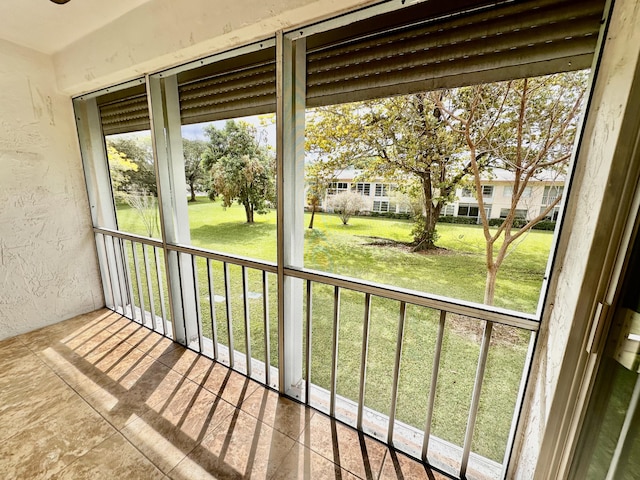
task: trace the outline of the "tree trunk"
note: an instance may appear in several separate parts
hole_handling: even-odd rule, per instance
[[[195,188],[193,184],[190,184],[191,199],[190,200],[191,202],[195,202],[196,201]]]
[[[435,243],[437,239],[436,227],[440,212],[442,206],[434,206],[431,202],[426,208],[425,214],[423,215],[422,222],[416,230],[414,237],[414,242],[413,251],[423,251],[436,248]]]
[[[312,204],[312,213],[309,224],[308,228],[311,229],[313,229],[314,220],[316,209],[316,208],[315,204]]]
[[[430,173],[426,171],[425,176],[420,178],[422,186],[424,203],[424,213],[422,218],[417,220],[416,226],[414,232],[414,240],[413,251],[423,251],[436,248],[435,243],[437,239],[436,226],[442,206],[439,201],[434,205],[432,193],[431,178]]]
[[[497,265],[492,268],[487,268],[487,273],[485,286],[484,299],[484,304],[489,305],[493,305],[494,303],[496,282],[498,270]]]
[[[245,202],[247,203],[244,203],[246,217],[247,223],[254,223],[253,212],[254,214],[252,206],[249,202]]]

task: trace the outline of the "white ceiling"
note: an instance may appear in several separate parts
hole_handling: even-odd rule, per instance
[[[70,0],[68,4],[60,5],[55,4],[48,0],[0,0],[0,38],[48,54],[54,53],[73,43],[89,33],[96,30],[150,0]]]

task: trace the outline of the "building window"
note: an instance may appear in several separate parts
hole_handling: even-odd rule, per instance
[[[382,184],[379,183],[375,184],[375,196],[379,197],[380,196],[388,196],[390,190],[389,185],[390,184]]]
[[[331,182],[327,191],[328,196],[329,195],[336,195],[348,191],[348,183],[344,182]]]
[[[542,205],[546,206],[554,202],[557,198],[563,194],[564,186],[545,186],[542,201]]]
[[[515,218],[524,219],[526,219],[528,214],[528,210],[526,209],[516,209],[515,212]],[[511,209],[506,208],[502,208],[500,211],[500,218],[505,219],[508,215]]]
[[[470,198],[475,198],[475,194],[473,190],[469,188],[463,188],[461,193],[461,197]]]
[[[389,202],[387,201],[374,201],[373,204],[373,211],[379,213],[388,213],[389,211]]]
[[[507,186],[503,187],[503,196],[507,198],[511,198],[513,194],[513,186],[509,185],[511,186]],[[523,189],[521,196],[519,197],[522,198],[530,198],[532,195],[532,186],[528,186]]]
[[[354,183],[356,184],[352,184],[352,190],[362,195],[366,196],[370,196],[370,190],[371,184],[369,183]]]
[[[453,204],[446,204],[442,210],[441,211],[441,216],[454,216],[455,214],[455,205]]]
[[[557,221],[560,209],[557,205],[546,215],[545,219],[551,221]],[[543,206],[542,206],[540,210],[540,214],[543,214],[547,207]]]
[[[493,194],[494,187],[490,185],[485,185],[483,186],[482,187],[482,192],[483,198],[490,198],[494,195]]]
[[[468,217],[477,218],[479,214],[479,209],[477,205],[464,204],[460,204],[458,208],[458,216],[464,217]]]

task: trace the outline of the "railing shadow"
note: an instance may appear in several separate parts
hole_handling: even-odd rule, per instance
[[[414,478],[405,474],[395,451],[379,444],[384,453],[381,459],[377,447],[375,465],[371,458],[370,445],[374,441],[361,432],[348,433],[348,439],[352,444],[341,443],[340,433],[349,428],[334,419],[323,418],[315,434],[325,435],[320,441],[332,442],[320,451],[312,445],[313,429],[312,416],[321,414],[265,388],[260,390],[254,381],[222,365],[182,347],[136,323],[121,323],[119,314],[112,314],[68,331],[57,330],[46,346],[46,331],[32,337],[38,353],[73,389],[85,383],[94,383],[94,389],[75,390],[146,455],[150,456],[156,447],[144,432],[137,435],[134,426],[153,429],[154,436],[162,436],[166,450],[154,453],[161,456],[166,453],[172,460],[165,459],[163,471],[175,478],[190,478],[191,468],[199,468],[216,478],[252,478],[257,475],[275,479],[285,469],[293,467],[305,478],[314,479],[315,455],[324,456],[323,468],[333,469],[333,478],[342,480],[355,461],[360,476],[368,480],[378,478],[383,464],[391,459],[397,480]],[[420,478],[436,479],[426,466]],[[110,333],[94,345],[95,335]],[[115,337],[121,340],[112,344],[107,339]],[[102,398],[111,399],[109,404],[100,404]],[[345,465],[345,453],[352,455]],[[234,406],[223,397],[233,398]],[[199,415],[194,421],[193,411]]]
[[[199,458],[201,464],[208,466],[215,465],[217,469],[212,474],[226,478],[249,478],[256,456],[262,423],[257,421],[244,472],[237,471],[223,460],[229,453],[236,424],[241,413],[239,406],[231,407],[222,397],[227,389],[232,375],[237,386],[238,379],[242,378],[239,392],[233,391],[239,405],[244,401],[252,381],[204,357],[197,356],[176,382],[170,382],[168,387],[163,386],[168,375],[179,375],[171,369],[170,359],[177,363],[181,356],[170,356],[163,358],[161,362],[146,355],[133,355],[141,344],[156,334],[141,326],[120,337],[121,341],[111,345],[108,336],[93,345],[94,336],[108,332],[114,335],[121,334],[126,326],[119,328],[103,322],[87,328],[79,328],[62,336],[56,335],[45,350],[45,361],[55,370],[74,368],[77,376],[61,375],[72,388],[82,382],[93,382],[97,387],[80,395],[108,419],[123,413],[132,419],[143,419],[159,431],[174,430],[172,441],[175,448],[181,448],[183,457]],[[177,398],[185,384],[193,382],[188,378],[196,367],[196,362],[209,362],[208,367],[202,373],[201,383],[194,382],[195,388],[182,400],[184,407],[181,415],[173,422],[162,415]],[[190,411],[198,401],[202,392],[209,392],[214,398],[193,437],[182,431]],[[217,455],[201,446],[201,442],[219,428],[225,428],[225,438],[222,447]],[[213,375],[213,370],[223,368],[226,372],[218,387],[208,389],[204,386]],[[95,404],[95,395],[100,390],[114,400],[106,412],[104,405]],[[124,382],[135,372],[139,375],[130,386]],[[153,348],[165,340],[160,336],[157,341],[148,343],[148,348]],[[222,404],[230,406],[222,412],[222,419],[215,416]],[[132,423],[128,420],[121,425],[113,425],[121,431]],[[150,397],[159,393],[161,398],[149,403]],[[228,423],[220,423],[229,416]],[[109,374],[117,371],[115,378]],[[182,347],[171,346],[169,350]],[[107,361],[105,368],[99,367]]]

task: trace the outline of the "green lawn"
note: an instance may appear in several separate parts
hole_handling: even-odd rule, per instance
[[[348,226],[343,226],[336,215],[316,215],[315,228],[305,233],[305,267],[477,302],[482,302],[485,275],[482,230],[476,226],[441,224],[439,245],[446,250],[437,255],[411,253],[406,249],[390,246],[370,245],[383,239],[405,242],[410,240],[411,223],[407,221],[365,217],[353,217]],[[528,333],[514,328],[495,327],[472,450],[497,461],[502,461],[527,349]],[[432,430],[434,435],[459,445],[463,440],[480,345],[481,322],[449,315],[445,333]],[[272,261],[276,258],[276,212],[259,217],[254,225],[244,224],[244,212],[240,207],[222,208],[219,204],[200,199],[189,206],[192,243],[199,247]],[[397,418],[420,429],[424,426],[439,312],[409,304],[401,364]],[[530,232],[508,259],[499,275],[496,302],[498,306],[529,312],[535,311],[552,237],[551,232]],[[399,302],[374,297],[372,304],[371,326],[365,404],[379,412],[389,413]],[[343,290],[340,307],[338,394],[357,400],[362,328],[364,294]],[[333,305],[333,288],[314,283],[312,350],[312,382],[325,388],[329,388]],[[241,269],[231,265],[233,331],[236,349],[245,352]],[[250,301],[252,355],[259,359],[264,358],[261,298]],[[204,335],[211,336],[205,261],[197,260]],[[271,328],[271,363],[276,364],[277,333],[275,329],[277,316],[275,275],[269,275]],[[144,234],[135,210],[118,205],[119,229]],[[215,303],[219,341],[226,345],[227,321],[223,303]],[[222,265],[212,261],[215,295],[224,295]],[[261,293],[261,272],[249,270],[249,291]],[[143,298],[149,301],[143,286]]]
[[[439,246],[448,250],[444,255],[418,254],[394,247],[369,245],[380,239],[407,242],[411,240],[411,221],[354,216],[345,227],[336,215],[317,214],[313,230],[305,229],[305,267],[481,303],[483,298],[485,275],[484,239],[480,227],[467,225],[440,224],[438,230],[440,235]],[[243,208],[236,206],[225,209],[219,204],[200,198],[198,202],[189,205],[192,244],[199,247],[271,261],[276,261],[276,212],[257,216],[255,224],[245,224]],[[531,313],[535,312],[552,238],[552,232],[531,231],[508,257],[498,276],[496,306]],[[125,206],[118,209],[121,229],[143,234],[134,212]],[[305,228],[308,224],[310,214],[305,214]]]

